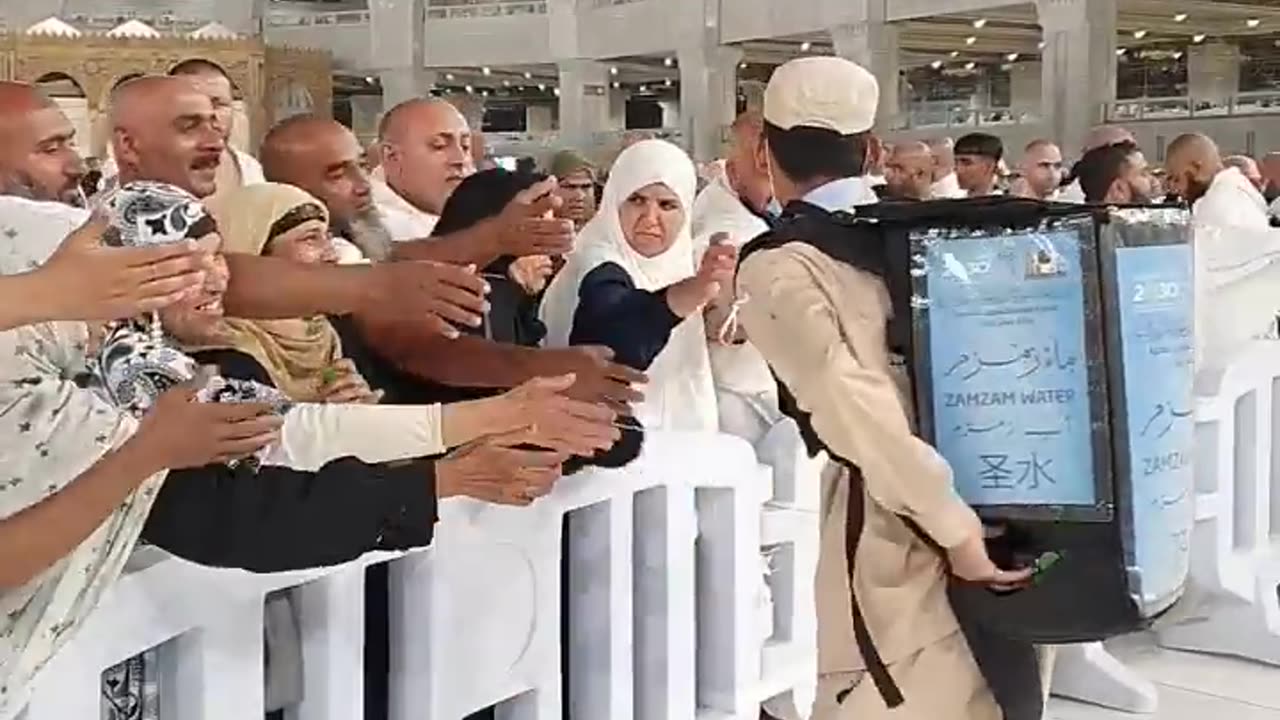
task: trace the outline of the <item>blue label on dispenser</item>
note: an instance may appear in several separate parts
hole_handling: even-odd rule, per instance
[[[934,444],[952,466],[958,493],[975,506],[1095,506],[1099,498],[1095,473],[1085,321],[1085,293],[1080,234],[1072,230],[952,239],[931,243],[927,252],[928,324]]]

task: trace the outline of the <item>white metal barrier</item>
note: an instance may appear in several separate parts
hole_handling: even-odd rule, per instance
[[[1274,435],[1280,427],[1280,403],[1275,402],[1276,389],[1280,387],[1280,341],[1260,340],[1249,345],[1219,370],[1200,373],[1197,380],[1196,435],[1196,527],[1190,540],[1192,589],[1177,617],[1161,630],[1161,641],[1166,647],[1230,655],[1280,665],[1280,488],[1275,472],[1280,471]]]
[[[263,600],[268,592],[296,587],[304,655],[304,701],[286,715],[292,720],[350,720],[363,716],[364,569],[372,563],[391,562],[391,705],[394,719],[454,720],[497,703],[499,719],[559,720],[561,709],[561,531],[568,528],[569,703],[578,718],[715,718],[757,720],[760,702],[776,698],[810,708],[816,679],[816,631],[812,580],[817,563],[817,466],[805,455],[795,426],[785,422],[761,446],[760,457],[744,442],[730,436],[650,433],[641,458],[623,470],[587,471],[562,480],[553,494],[527,509],[502,508],[465,500],[446,501],[432,548],[403,556],[379,553],[337,568],[267,575],[203,568],[154,551],[144,551],[79,633],[36,681],[28,720],[98,718],[102,670],[152,647],[160,647],[160,702],[165,720],[240,720],[263,717]],[[761,546],[772,554],[772,618],[760,617]]]

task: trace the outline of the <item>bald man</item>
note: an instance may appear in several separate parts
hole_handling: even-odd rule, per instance
[[[886,188],[885,199],[929,200],[932,196],[934,158],[929,146],[922,142],[911,141],[895,144],[886,161],[885,169]]]
[[[1270,228],[1267,205],[1261,193],[1237,168],[1225,166],[1216,143],[1206,135],[1193,133],[1179,136],[1168,147],[1166,163],[1168,187],[1191,205],[1194,219],[1199,224],[1220,227],[1234,227],[1250,229]]]
[[[224,152],[220,162],[217,180],[218,192],[226,192],[243,186],[265,182],[261,166],[255,158],[230,146],[230,141],[235,121],[233,85],[225,71],[217,64],[198,58],[182,62],[170,70],[169,75],[183,78],[192,83],[195,88],[209,97],[221,129],[224,143]]]
[[[931,140],[928,144],[930,148],[932,157],[932,175],[933,183],[929,196],[934,199],[951,199],[967,197],[965,193],[961,188],[955,170],[954,142],[949,136]]]
[[[419,98],[403,102],[387,112],[380,123],[379,138],[385,183],[374,182],[375,203],[395,241],[421,239],[430,235],[448,197],[462,180],[475,172],[471,131],[465,118],[453,105],[444,100]]]
[[[1051,141],[1041,139],[1033,141],[1026,146],[1019,167],[1020,173],[1023,181],[1019,188],[1019,196],[1039,200],[1054,200],[1059,194],[1064,174],[1062,153],[1059,147]]]
[[[40,200],[54,201],[77,206],[85,204],[80,184],[86,168],[76,149],[74,128],[58,106],[32,86],[20,83],[0,82],[0,192]]]
[[[118,168],[118,181],[121,185],[138,180],[158,181],[181,187],[201,198],[208,197],[216,192],[218,170],[226,145],[218,116],[209,97],[186,79],[166,76],[147,76],[125,82],[112,93],[110,116],[113,154]]]

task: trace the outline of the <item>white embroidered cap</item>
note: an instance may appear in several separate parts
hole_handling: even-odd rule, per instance
[[[763,116],[766,122],[784,130],[805,127],[829,130],[842,135],[851,135],[868,131],[874,126],[879,97],[879,85],[874,75],[854,62],[839,57],[819,56],[792,60],[777,68],[768,83],[764,98]]]

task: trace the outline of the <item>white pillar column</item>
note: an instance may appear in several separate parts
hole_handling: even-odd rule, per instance
[[[1038,62],[1015,62],[1010,69],[1010,106],[1013,113],[1039,115],[1042,101],[1043,79],[1042,63]]]
[[[560,91],[559,105],[560,113],[560,127],[563,144],[585,151],[589,150],[593,135],[608,129],[610,122],[610,78],[607,65],[587,60],[567,60],[559,63]]]
[[[899,27],[887,21],[887,0],[870,0],[864,5],[865,15],[835,26],[829,29],[836,55],[859,64],[872,73],[879,83],[880,97],[877,115],[877,130],[884,131],[893,128],[903,111],[901,105],[900,46]]]
[[[662,112],[662,126],[664,129],[677,128],[681,126],[681,118],[680,105],[679,101],[675,99],[665,100],[658,102]]]
[[[377,70],[382,82],[384,109],[388,109],[403,101],[424,95],[434,83],[434,75],[426,70],[425,45],[426,0],[374,0],[370,5],[370,37],[372,66]]]
[[[1240,82],[1241,53],[1237,45],[1220,42],[1201,44],[1188,47],[1188,93],[1194,101],[1206,101],[1224,105],[1239,92]]]
[[[609,108],[607,130],[612,131],[622,131],[627,128],[626,119],[626,110],[630,92],[622,88],[614,88],[610,82],[608,94],[608,104]]]
[[[526,109],[526,132],[531,133],[548,133],[552,131],[554,126],[553,109],[550,105],[527,104]]]
[[[383,111],[382,99],[378,96],[372,95],[353,95],[350,99],[352,111],[352,132],[363,142],[369,142],[377,137],[378,127]]]
[[[716,159],[720,155],[724,129],[733,122],[736,115],[737,101],[736,75],[737,67],[743,56],[742,51],[736,48],[717,45],[705,46],[681,50],[677,52],[680,74],[680,113],[685,145],[696,162],[704,162]]]
[[[1068,155],[1074,154],[1087,132],[1104,119],[1104,106],[1115,99],[1116,73],[1116,34],[1117,0],[1037,0],[1039,22],[1043,29],[1045,46],[1042,56],[1042,116],[1050,138],[1060,143]]]
[[[767,86],[766,83],[758,81],[744,81],[739,84],[742,91],[746,99],[746,110],[750,112],[762,112],[764,93]]]

